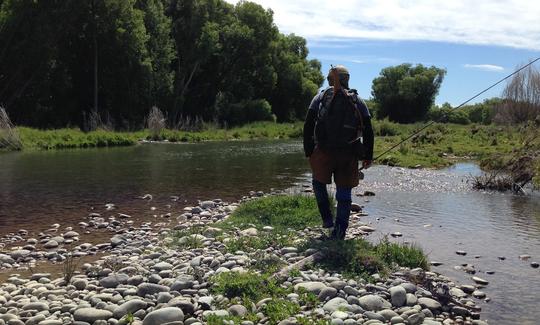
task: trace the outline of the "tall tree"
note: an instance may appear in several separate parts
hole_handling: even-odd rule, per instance
[[[386,68],[381,71],[379,76],[373,80],[372,89],[372,95],[379,108],[378,117],[389,117],[390,120],[403,123],[408,123],[418,121],[424,119],[429,109],[433,104],[445,74],[446,70],[432,66],[426,67],[420,64],[415,66],[408,64],[403,64]]]

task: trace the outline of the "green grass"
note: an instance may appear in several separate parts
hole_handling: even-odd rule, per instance
[[[281,233],[291,229],[299,230],[308,227],[319,226],[321,222],[315,199],[311,196],[301,195],[281,195],[277,196],[271,196],[253,200],[244,203],[224,222],[219,226],[225,229],[229,229],[233,227],[246,228],[250,225],[254,225],[257,229],[261,229],[265,226],[273,226],[274,230]]]
[[[373,244],[361,238],[341,241],[309,241],[303,245],[302,249],[315,248],[319,250],[324,254],[324,258],[317,264],[326,269],[341,272],[352,277],[359,277],[371,281],[371,276],[376,273],[382,276],[387,276],[391,270],[398,266],[413,268],[418,268],[429,269],[428,261],[426,256],[420,247],[412,245],[393,243],[389,242],[386,238],[377,244]]]
[[[85,133],[77,129],[40,130],[23,127],[18,127],[17,129],[20,135],[23,146],[23,150],[45,150],[58,149],[83,148],[121,146],[127,146],[136,144],[138,139],[136,134],[132,133],[114,132],[110,132],[101,130]]]
[[[234,238],[225,243],[228,252],[233,253],[237,251],[250,251],[264,249],[268,247],[280,248],[292,245],[294,240],[294,234],[291,232],[272,232],[270,233],[264,233],[257,236],[245,236]]]
[[[74,128],[69,128],[50,130],[41,130],[25,127],[16,127],[20,135],[24,150],[45,150],[79,148],[123,146],[135,145],[141,140],[150,140],[152,137],[149,130],[144,130],[133,132],[121,132],[100,130],[86,133]],[[288,123],[256,122],[239,127],[228,129],[208,127],[200,131],[189,132],[165,129],[161,132],[159,139],[171,142],[190,142],[213,141],[245,140],[262,139],[278,139],[301,138],[303,123]]]
[[[491,160],[495,157],[509,153],[521,143],[518,129],[510,127],[475,125],[464,125],[435,123],[418,135],[381,157],[377,163],[405,167],[413,167],[419,165],[423,167],[442,167],[454,163],[458,159],[465,158],[479,160]],[[377,136],[375,143],[375,157],[406,138],[425,125],[424,123],[411,124],[407,125],[394,123],[387,121],[374,121],[374,130]]]
[[[267,274],[259,274],[251,271],[246,273],[234,272],[224,272],[212,277],[210,281],[213,283],[212,292],[216,294],[221,294],[228,298],[236,298],[247,299],[251,301],[257,302],[264,298],[282,297],[291,291],[290,290],[280,287],[278,282],[269,275]]]

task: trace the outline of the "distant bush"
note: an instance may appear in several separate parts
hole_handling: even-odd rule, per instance
[[[466,125],[471,123],[467,113],[461,109],[456,109],[452,108],[450,104],[446,103],[440,107],[436,106],[431,108],[427,116],[429,120],[435,121],[443,123],[450,123]]]
[[[383,120],[374,121],[374,132],[376,136],[393,136],[401,134],[400,125],[397,123],[391,122],[386,118]]]
[[[264,99],[245,100],[235,103],[226,98],[218,99],[218,117],[221,122],[231,126],[236,126],[257,121],[276,121],[276,117],[272,113],[272,108],[268,101]]]

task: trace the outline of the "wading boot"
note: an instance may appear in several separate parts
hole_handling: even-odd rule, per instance
[[[322,220],[323,224],[323,228],[330,228],[334,227],[333,215],[332,214],[326,185],[313,179],[313,187],[318,207]]]
[[[349,221],[350,211],[351,205],[351,201],[345,200],[338,200],[336,219],[336,225],[332,233],[331,238],[341,240],[345,239],[346,231],[348,227]]]

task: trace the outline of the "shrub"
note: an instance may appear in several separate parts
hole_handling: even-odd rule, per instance
[[[376,136],[393,136],[401,134],[400,127],[399,129],[399,124],[392,122],[389,121],[387,117],[383,120],[379,120],[374,122],[374,132]]]
[[[272,106],[264,99],[256,99],[254,100],[245,100],[236,103],[222,102],[219,105],[218,116],[220,121],[224,122],[232,126],[245,124],[250,122],[261,121],[276,121],[275,117],[272,113]]]
[[[262,275],[252,272],[241,273],[239,272],[223,272],[211,278],[211,282],[213,283],[212,292],[217,294],[221,294],[229,298],[241,298],[249,299],[253,301],[258,301],[264,298],[273,297],[280,297],[286,294],[286,289],[280,287],[278,283],[268,275]]]
[[[0,149],[17,150],[21,150],[23,146],[19,135],[17,131],[9,118],[4,108],[0,107]]]
[[[148,115],[147,120],[147,126],[150,132],[150,136],[152,140],[161,140],[162,138],[161,134],[166,125],[165,124],[166,120],[161,110],[155,106],[153,106]]]

